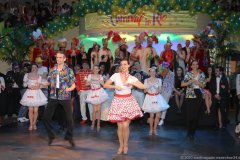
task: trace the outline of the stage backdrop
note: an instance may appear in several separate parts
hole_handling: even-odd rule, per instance
[[[159,39],[159,43],[153,45],[156,49],[159,55],[160,54],[166,41],[168,36],[169,36],[173,44],[172,48],[176,49],[177,44],[179,43],[185,46],[185,42],[187,39],[192,40],[192,34],[202,30],[204,26],[206,26],[210,20],[209,16],[205,14],[198,14],[194,16],[190,16],[187,11],[181,11],[177,13],[173,11],[169,13],[156,13],[146,12],[142,14],[128,15],[117,15],[115,18],[110,15],[99,15],[95,13],[86,14],[85,18],[80,19],[80,26],[79,30],[80,34],[79,38],[85,46],[85,50],[91,47],[93,42],[97,42],[102,46],[101,38],[106,38],[107,32],[112,31],[120,33],[121,37],[127,39],[127,43],[129,47],[128,50],[131,51],[134,46],[134,42],[135,36],[144,31],[151,35],[153,32],[157,35]],[[118,47],[116,44],[112,44],[109,40],[109,47],[113,52]],[[143,44],[144,48],[146,45],[145,41]]]
[[[159,40],[158,44],[154,44],[153,46],[157,51],[157,52],[160,56],[161,51],[163,51],[164,44],[166,43],[167,39],[169,36],[173,45],[172,48],[176,50],[178,42],[179,43],[183,45],[181,46],[185,46],[185,41],[188,40],[186,39],[191,40],[193,36],[184,34],[185,35],[179,34],[166,33],[158,35],[157,36]],[[102,48],[102,38],[105,38],[106,36],[97,35],[87,36],[83,34],[78,37],[84,45],[85,47],[86,52],[88,48],[92,47],[93,42],[97,42]],[[128,46],[128,51],[131,52],[135,44],[134,39],[135,41],[135,35],[137,34],[126,34],[120,33],[120,35],[122,38],[126,38]],[[108,44],[109,44],[109,47],[113,53],[118,46],[117,44],[112,44],[111,39]],[[145,42],[143,44],[144,48],[147,45],[145,40]]]

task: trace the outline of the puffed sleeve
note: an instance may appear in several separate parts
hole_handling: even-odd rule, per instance
[[[117,74],[115,72],[110,78],[111,81],[115,82],[116,80],[116,78]]]
[[[26,87],[29,85],[27,84],[29,79],[28,78],[28,74],[27,72],[24,76],[23,81],[23,86]]]

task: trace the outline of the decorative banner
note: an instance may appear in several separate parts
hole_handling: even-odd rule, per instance
[[[85,29],[86,31],[90,30],[108,28],[189,28],[193,29],[197,27],[197,16],[190,16],[188,12],[186,11],[181,11],[177,13],[173,12],[167,13],[154,13],[148,12],[141,14],[137,14],[131,15],[133,14],[123,15],[117,15],[116,17],[112,17],[112,15],[99,15],[96,13],[91,13],[86,15],[85,18]]]

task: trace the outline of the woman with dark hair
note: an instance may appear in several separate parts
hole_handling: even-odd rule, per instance
[[[200,71],[198,67],[198,61],[194,60],[191,64],[191,71],[186,73],[184,79],[181,84],[182,87],[187,87],[186,92],[186,107],[187,129],[187,136],[190,140],[194,140],[194,136],[197,128],[199,118],[200,110],[203,101],[202,98],[202,94],[201,89],[205,87],[205,75],[201,72]]]
[[[184,77],[184,75],[182,67],[179,66],[179,68],[178,66],[176,71],[175,78],[175,83],[174,81],[175,87],[174,91],[175,101],[178,108],[178,113],[181,113],[181,108],[183,103],[184,97],[184,89],[185,88],[181,87],[181,82],[183,81]]]
[[[108,98],[108,96],[106,92],[102,87],[104,83],[104,79],[103,78],[99,73],[99,66],[97,65],[95,65],[92,71],[93,71],[93,73],[88,75],[87,79],[86,80],[87,86],[88,84],[91,88],[91,89],[87,96],[86,101],[87,103],[91,103],[93,105],[92,120],[92,124],[91,129],[94,129],[95,125],[95,120],[97,120],[97,131],[101,130],[100,129],[101,110],[101,106],[103,102],[105,102]]]
[[[104,80],[105,83],[106,81],[109,77],[109,75],[106,69],[106,63],[105,62],[101,62],[100,64],[99,62],[99,67],[100,69],[99,74],[102,75],[102,76]]]
[[[162,81],[161,79],[156,77],[157,69],[157,67],[151,67],[149,70],[149,78],[145,79],[144,84],[145,87],[146,85],[146,94],[142,108],[143,111],[149,113],[150,115],[149,122],[150,128],[149,135],[155,134],[156,136],[157,134],[157,127],[159,122],[160,116],[160,112],[169,108],[169,106],[168,104],[163,97],[160,92],[161,92],[162,85]]]
[[[143,116],[142,112],[138,104],[134,98],[131,93],[131,90],[133,86],[141,89],[145,89],[145,86],[135,77],[130,75],[129,72],[129,68],[130,66],[128,61],[124,59],[120,61],[120,72],[118,73],[113,74],[110,78],[104,85],[105,88],[110,88],[115,89],[115,95],[111,104],[107,120],[111,122],[117,122],[118,128],[118,132],[117,130],[119,142],[120,145],[117,154],[127,154],[128,150],[128,145],[129,133],[130,133],[129,129],[129,125],[131,121],[132,120]]]
[[[113,65],[110,70],[109,75],[110,76],[111,76],[115,73],[118,73],[120,70],[120,65],[118,64],[113,64]]]
[[[214,83],[216,80],[216,79],[213,67],[209,66],[207,69],[206,74],[206,86],[204,90],[204,97],[206,106],[206,110],[205,112],[206,114],[210,114],[211,110],[210,112],[212,104],[212,96],[214,92]]]
[[[37,129],[36,122],[37,122],[38,114],[38,107],[47,104],[47,99],[43,93],[40,88],[42,79],[40,75],[38,75],[38,68],[36,64],[33,64],[32,67],[31,72],[24,75],[23,84],[27,89],[25,93],[24,93],[20,102],[23,106],[28,106],[29,110],[29,116],[30,124],[29,129],[30,131],[34,129],[35,130]]]

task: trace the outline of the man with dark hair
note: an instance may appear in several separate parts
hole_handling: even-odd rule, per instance
[[[90,90],[91,89],[90,86],[88,86],[86,82],[86,78],[89,77],[87,76],[93,72],[89,69],[89,63],[87,61],[83,61],[82,64],[82,69],[77,72],[76,75],[76,88],[79,96],[80,104],[81,115],[82,117],[81,124],[85,124],[87,120],[86,111],[86,103],[85,101]],[[88,104],[89,113],[90,115],[90,120],[91,118],[91,117],[93,109],[91,104]]]
[[[23,80],[21,76],[20,69],[20,68],[19,64],[14,63],[13,65],[12,63],[12,70],[7,72],[5,78],[6,87],[7,97],[7,112],[8,116],[12,116],[17,115],[20,107],[21,106],[19,102],[20,102],[21,97],[20,90],[21,89],[23,88]]]
[[[219,110],[220,112],[218,120],[219,119],[218,125],[219,129],[226,127],[227,119],[227,109],[228,105],[229,91],[229,84],[226,76],[225,76],[223,67],[217,67],[215,68],[216,80],[216,90],[213,96],[213,100],[216,108],[217,113],[216,113],[217,115]]]
[[[70,145],[74,148],[75,144],[73,140],[73,120],[71,106],[71,93],[75,88],[75,78],[73,70],[70,68],[65,64],[66,58],[65,54],[64,53],[59,51],[56,55],[57,64],[50,70],[48,78],[48,82],[46,82],[46,85],[50,85],[50,99],[44,114],[44,123],[47,130],[49,140],[47,145],[51,145],[55,136],[53,129],[51,125],[52,118],[55,111],[58,106],[62,106],[65,112],[66,116],[67,126],[67,130],[64,139],[69,141]]]

